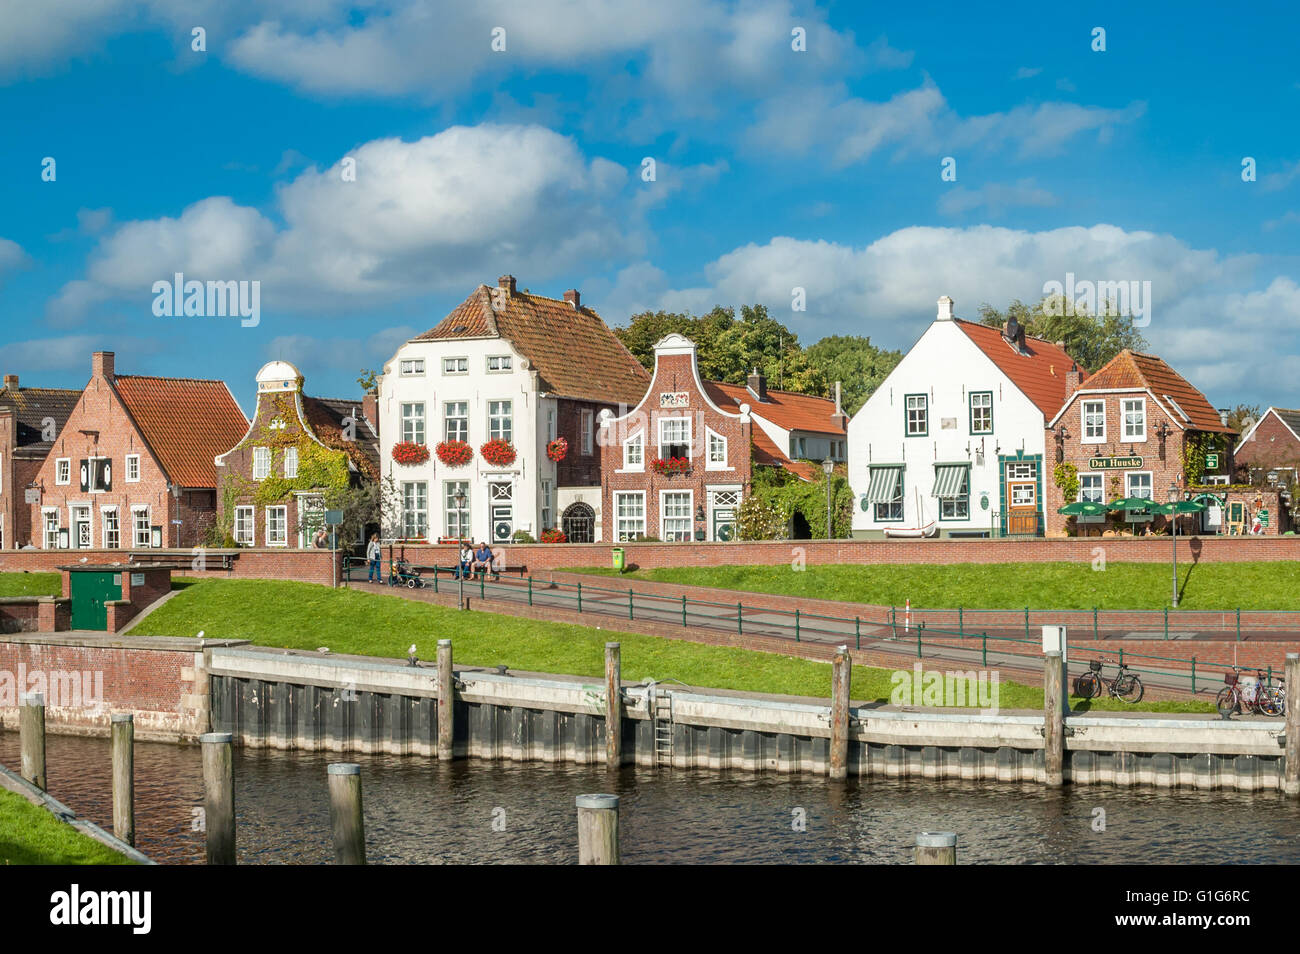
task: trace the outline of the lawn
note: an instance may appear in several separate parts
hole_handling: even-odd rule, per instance
[[[620,641],[623,678],[634,681],[676,679],[691,686],[817,697],[830,696],[830,664],[776,654],[706,645],[687,641],[473,611],[466,612],[398,597],[294,582],[242,580],[206,580],[187,587],[131,629],[131,635],[192,636],[202,630],[208,638],[245,638],[261,645],[309,650],[327,646],[334,652],[404,659],[412,642],[423,660],[435,657],[437,638],[452,638],[457,663],[602,678],[605,641]],[[854,666],[851,694],[856,699],[887,701],[893,686],[890,670]],[[1002,681],[1000,688],[1001,708],[1042,708],[1042,689]],[[1205,702],[1153,702],[1140,705],[1146,711],[1214,711]],[[1094,708],[1123,707],[1119,702],[1091,703]]]
[[[0,574],[0,597],[37,596],[61,596],[61,575],[55,572],[6,572]]]
[[[913,608],[1033,609],[1162,609],[1170,604],[1173,571],[1170,564],[1108,563],[1103,570],[1094,570],[1091,562],[918,565],[819,565],[796,571],[788,565],[699,567],[635,570],[624,577],[765,593],[901,606],[910,598]],[[1230,610],[1237,609],[1300,610],[1300,576],[1293,562],[1179,564],[1180,608],[1191,610]],[[612,569],[571,568],[571,572],[618,576]]]
[[[18,794],[0,788],[0,865],[101,865],[132,864],[130,860],[55,818],[43,808],[32,804]]]

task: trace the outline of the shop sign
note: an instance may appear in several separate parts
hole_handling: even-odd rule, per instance
[[[1143,457],[1101,457],[1089,459],[1089,468],[1094,470],[1117,469],[1127,469],[1140,468],[1143,463]]]

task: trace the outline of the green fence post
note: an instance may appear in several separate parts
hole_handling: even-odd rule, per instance
[[[582,613],[582,586],[581,582],[577,582],[577,612]]]
[[[684,593],[681,598],[682,604],[682,623],[683,627],[687,627],[687,599]]]
[[[795,618],[795,638],[797,642],[800,641],[800,611],[797,607],[794,614]]]
[[[485,598],[485,594],[486,570],[484,570],[480,577],[480,598],[483,599]]]
[[[1093,615],[1094,629],[1094,640],[1099,640],[1098,629],[1098,611],[1097,607],[1094,607]]]
[[[1121,646],[1119,654],[1119,663],[1122,667],[1124,660],[1124,650]]]
[[[634,619],[633,589],[629,588],[629,621]]]
[[[1272,668],[1271,663],[1268,668],[1268,680],[1267,685],[1270,686],[1272,685]]]
[[[1029,614],[1029,609],[1027,606],[1024,611],[1025,625],[1025,637],[1028,641],[1030,637]]]
[[[528,605],[533,607],[533,580],[530,574],[528,578]]]
[[[922,639],[923,623],[918,625],[917,630],[918,659],[922,658]]]
[[[1191,690],[1195,696],[1196,690],[1196,658],[1194,655],[1191,659]]]
[[[856,615],[854,619],[855,625],[855,648],[860,651],[861,645],[860,620]]]
[[[896,606],[891,605],[891,610],[890,617],[892,638],[897,638]]]
[[[435,595],[439,590],[439,569],[436,564],[434,567],[434,587]]]
[[[982,635],[982,666],[987,669],[987,632]]]
[[[959,625],[958,626],[959,632],[964,630],[964,623],[963,608],[959,606],[958,609],[958,614],[959,616],[958,621]]]
[[[1236,608],[1236,641],[1241,642],[1240,608]]]
[[[738,602],[737,605],[737,612],[738,634],[743,635],[743,608],[742,604]]]
[[[1168,625],[1168,614],[1169,608],[1165,606],[1163,615],[1164,625],[1164,639],[1168,640],[1169,636]]]

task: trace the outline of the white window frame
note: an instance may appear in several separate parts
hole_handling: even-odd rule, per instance
[[[88,537],[89,545],[86,549],[94,549],[94,522],[93,518],[94,508],[89,502],[81,501],[75,501],[68,504],[69,516],[69,528],[70,534],[76,531],[77,521],[75,517],[77,511],[85,510],[88,526]],[[70,548],[75,549],[82,549],[79,545],[79,539],[75,543],[70,535]]]
[[[424,529],[423,537],[427,539],[429,535],[428,506],[428,481],[403,481],[401,485],[402,517],[402,533],[404,539],[421,539],[418,533],[408,533],[408,515],[422,513],[424,517],[423,523]],[[407,488],[423,487],[423,508],[412,508],[407,505],[409,497]],[[415,526],[418,532],[418,520]]]
[[[472,539],[472,486],[468,479],[443,481],[442,494],[444,507],[443,522],[444,536],[467,540]],[[453,496],[455,486],[462,486],[465,492],[466,500],[464,508],[456,508]],[[456,517],[457,530],[452,529],[452,515]],[[405,491],[403,491],[403,505],[405,513]],[[402,529],[405,533],[406,526],[404,521]]]
[[[400,402],[399,408],[401,435],[401,440],[423,445],[427,444],[427,405],[422,401]],[[408,409],[418,409],[418,413],[408,413]]]
[[[257,481],[264,480],[270,476],[272,454],[270,446],[254,446],[252,460],[252,480]]]
[[[444,441],[459,440],[469,443],[469,401],[448,401],[443,403],[443,419],[444,423],[443,436]],[[453,436],[450,425],[454,421],[459,422],[458,434]],[[461,413],[452,414],[452,409],[458,409]]]
[[[509,399],[487,401],[488,429],[489,440],[499,438],[509,443],[513,443],[513,401]],[[504,406],[504,413],[493,411],[494,406],[498,408]]]
[[[643,472],[645,464],[644,447],[645,430],[641,430],[628,438],[623,443],[623,472]]]
[[[685,444],[687,451],[687,460],[693,460],[692,423],[690,416],[677,416],[658,417],[658,437],[657,452],[659,458],[665,459],[664,450],[666,443],[679,444]],[[685,426],[685,440],[666,442],[664,437],[665,427],[669,422],[682,422]]]
[[[905,419],[905,437],[923,437],[928,436],[928,422],[929,398],[927,394],[921,393],[913,393],[904,395]],[[919,429],[914,429],[912,415],[913,410],[919,412]],[[912,407],[911,403],[914,398],[919,399],[921,403],[918,407]]]
[[[513,357],[510,355],[488,355],[486,358],[486,373],[495,374],[510,373],[513,369]]]
[[[548,407],[546,413],[546,426],[547,442],[556,440],[558,435],[557,429],[556,410],[554,407]]]
[[[706,470],[713,471],[720,471],[733,470],[734,468],[728,466],[728,439],[716,431],[706,425]],[[721,448],[721,461],[714,461],[714,440],[720,442]]]
[[[583,455],[589,456],[593,454],[594,448],[594,411],[589,408],[582,408],[580,412],[581,445]]]
[[[288,505],[272,505],[265,508],[265,531],[267,547],[288,547]],[[276,540],[272,518],[272,514],[277,511],[283,513],[282,539]]]
[[[121,523],[119,506],[114,505],[101,506],[101,543],[103,549],[121,549]],[[110,514],[116,521],[117,545],[109,545],[109,518]]]
[[[71,459],[66,457],[56,459],[55,478],[55,484],[61,486],[70,485],[71,481],[70,477],[71,471]],[[60,480],[60,472],[64,473]]]
[[[1154,475],[1153,471],[1145,470],[1147,471],[1126,471],[1124,479],[1125,497],[1133,497],[1139,495],[1134,494],[1132,485],[1131,478],[1137,476],[1146,476],[1149,480],[1149,492],[1151,496],[1147,498],[1151,500],[1155,505],[1154,493],[1155,495]]]
[[[96,487],[93,482],[94,476],[99,469],[94,465],[98,462],[103,461],[108,461],[111,469],[111,458],[101,455],[97,456],[91,456],[86,459],[89,467],[89,475],[90,481],[86,492],[92,494],[101,494],[109,492],[107,488],[100,487]]]
[[[453,356],[442,358],[442,373],[445,375],[453,375],[468,374],[469,370],[468,366],[469,362],[468,356]]]
[[[131,535],[133,549],[147,549],[152,547],[152,531],[151,508],[147,505],[132,505],[131,510]],[[138,521],[139,514],[144,514],[143,543],[140,535],[141,531]]]
[[[659,519],[659,536],[661,541],[666,542],[671,541],[665,526],[669,518],[666,511],[666,496],[678,496],[685,495],[688,500],[686,519],[687,528],[684,540],[680,540],[676,537],[671,538],[675,542],[689,542],[694,540],[694,525],[695,503],[693,489],[661,489],[660,494]],[[683,519],[674,516],[674,520]]]
[[[615,537],[617,541],[624,542],[646,535],[646,491],[615,491],[613,500]],[[640,506],[640,512],[639,517],[624,517],[621,509],[623,498],[639,498]],[[631,530],[634,525],[640,529]]]
[[[284,453],[283,466],[283,471],[285,479],[296,479],[298,475],[299,459],[298,448],[295,446],[285,447]]]
[[[1141,443],[1147,441],[1147,414],[1145,397],[1120,398],[1121,419],[1123,431],[1123,437],[1120,443]],[[1128,405],[1135,402],[1140,402],[1141,410],[1141,436],[1129,436]]]
[[[421,377],[425,376],[425,358],[408,358],[399,360],[399,376],[404,377]]]
[[[256,546],[256,531],[255,518],[256,508],[251,505],[239,505],[234,508],[234,520],[232,528],[232,534],[236,542],[241,545]],[[246,530],[241,532],[241,516],[246,518],[247,522]]]
[[[136,483],[141,481],[141,454],[129,454],[125,456],[124,471],[124,481],[127,483]],[[134,476],[132,476],[132,465],[134,461]]]
[[[1107,419],[1106,410],[1106,403],[1104,399],[1081,399],[1080,418],[1080,443],[1085,444],[1106,444]],[[1090,405],[1100,407],[1100,434],[1092,436],[1088,435],[1088,409]]]
[[[41,507],[42,549],[58,549],[59,532],[62,528],[61,523],[61,512],[58,507]],[[53,527],[51,528],[49,518],[52,513],[54,518]],[[53,538],[51,544],[51,532]]]
[[[553,527],[554,493],[553,481],[547,479],[540,481],[541,501],[539,529],[543,530]]]
[[[1077,497],[1078,502],[1090,501],[1105,504],[1105,474],[1100,472],[1086,472],[1079,474],[1080,485]],[[1099,492],[1099,494],[1095,500],[1089,496],[1085,496],[1085,487],[1084,489],[1085,478],[1095,479]]]

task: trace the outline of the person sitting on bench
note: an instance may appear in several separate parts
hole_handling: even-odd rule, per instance
[[[460,547],[459,553],[458,564],[455,571],[455,575],[457,579],[467,579],[471,576],[474,557],[474,551],[468,542],[463,542]]]
[[[474,553],[473,572],[485,578],[488,572],[493,572],[494,580],[498,575],[493,569],[493,554],[485,540]]]

